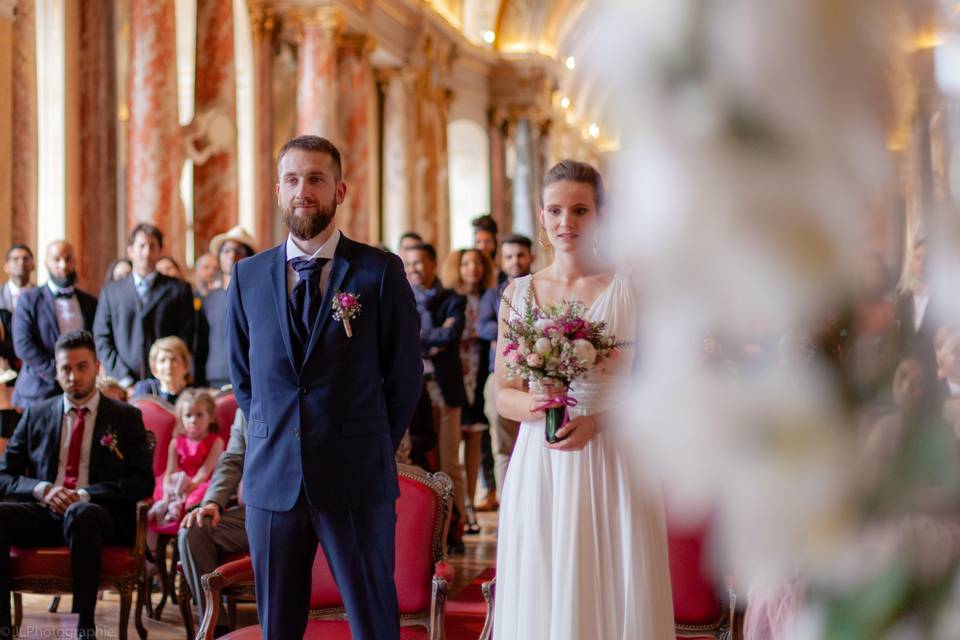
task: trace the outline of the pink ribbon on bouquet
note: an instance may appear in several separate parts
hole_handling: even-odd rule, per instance
[[[566,395],[562,396],[558,396],[550,398],[543,404],[533,409],[537,412],[550,408],[565,406],[569,408],[575,407],[578,403],[576,399]]]

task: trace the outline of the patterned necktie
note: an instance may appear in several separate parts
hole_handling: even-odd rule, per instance
[[[320,281],[322,269],[330,258],[318,258],[314,259],[299,257],[291,260],[290,264],[299,275],[299,280],[292,289],[290,296],[292,308],[292,320],[301,339],[304,344],[308,341],[310,329],[313,325],[313,320],[319,312],[321,302]]]
[[[141,301],[145,301],[147,294],[149,290],[149,282],[145,279],[140,279],[139,283],[136,284],[136,290],[139,297]]]
[[[63,486],[70,489],[76,489],[79,476],[79,471],[83,437],[85,426],[85,415],[89,410],[85,407],[74,408],[75,418],[71,435],[65,471]]]

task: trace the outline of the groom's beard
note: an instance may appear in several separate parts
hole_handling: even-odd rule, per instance
[[[327,229],[334,217],[337,207],[335,196],[327,206],[321,206],[318,202],[308,199],[292,201],[289,205],[283,207],[282,212],[283,220],[289,231],[295,238],[305,241],[315,237]],[[294,214],[294,206],[313,205],[317,208],[313,214]]]

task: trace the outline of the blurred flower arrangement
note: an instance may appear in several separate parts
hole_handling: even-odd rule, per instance
[[[897,180],[888,145],[892,120],[910,125],[912,116],[889,75],[915,62],[916,46],[902,40],[915,16],[911,2],[892,0],[671,0],[609,0],[595,18],[604,38],[583,62],[619,89],[610,115],[619,124],[621,145],[613,182],[620,187],[610,218],[610,245],[643,276],[643,324],[638,335],[643,365],[620,423],[637,473],[656,473],[665,482],[673,508],[694,517],[712,513],[722,572],[733,576],[754,606],[777,597],[794,609],[773,637],[821,638],[960,637],[960,588],[955,581],[960,545],[960,446],[938,407],[909,392],[911,376],[920,376],[906,349],[878,350],[868,385],[851,364],[862,329],[862,265],[892,213],[898,183],[917,182],[915,175]],[[890,341],[907,328],[892,326]]]

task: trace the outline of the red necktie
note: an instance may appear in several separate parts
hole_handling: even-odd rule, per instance
[[[88,411],[87,407],[78,407],[74,409],[76,416],[71,434],[64,479],[63,486],[70,489],[76,489],[79,476],[79,470],[85,423],[85,416]]]

